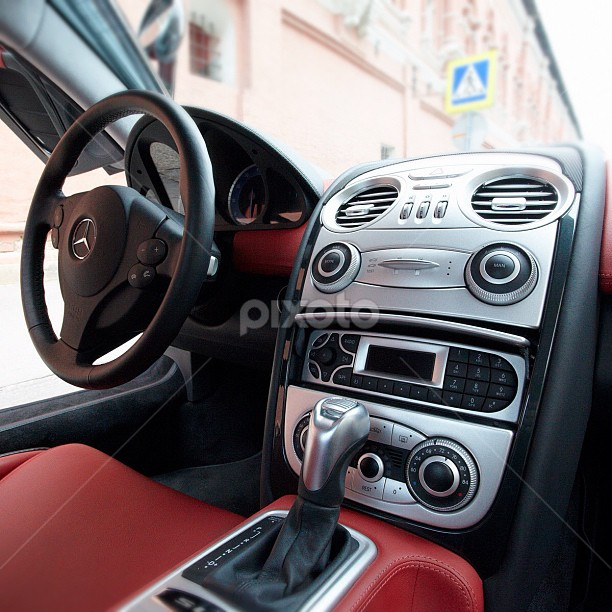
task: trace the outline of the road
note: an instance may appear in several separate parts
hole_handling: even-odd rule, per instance
[[[22,312],[19,282],[19,253],[0,253],[0,319],[2,326],[2,344],[0,348],[0,409],[30,402],[75,391],[77,388],[67,384],[59,379],[45,366],[31,343]],[[45,283],[48,307],[51,319],[56,329],[63,312],[63,304],[57,280],[56,255],[55,251],[49,251],[45,260]]]

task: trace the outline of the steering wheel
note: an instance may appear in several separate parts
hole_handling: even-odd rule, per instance
[[[130,91],[113,95],[93,105],[70,127],[53,151],[39,180],[25,226],[21,263],[21,287],[24,312],[31,339],[44,362],[60,378],[79,387],[100,389],[119,385],[142,373],[160,357],[176,336],[195,302],[209,269],[214,229],[214,186],[211,164],[202,135],[188,113],[171,99],[155,93]],[[148,114],[160,121],[173,137],[180,159],[180,190],[186,213],[184,219],[166,208],[149,200],[130,187],[105,186],[68,197],[62,193],[63,184],[82,151],[95,136],[112,122],[133,114]],[[50,230],[53,244],[58,250],[58,274],[65,309],[59,337],[54,333],[48,314],[43,283],[43,268],[45,247]],[[99,358],[141,332],[142,336],[123,354],[104,365],[93,364]]]

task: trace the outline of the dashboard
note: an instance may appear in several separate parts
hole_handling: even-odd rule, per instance
[[[484,578],[496,575],[497,586],[508,542],[518,557],[511,584],[526,582],[539,565],[532,547],[557,528],[548,510],[565,516],[589,415],[595,346],[598,258],[603,212],[604,165],[598,152],[570,146],[536,150],[479,152],[364,165],[346,173],[325,193],[309,225],[287,294],[293,301],[293,322],[279,332],[267,428],[266,492],[270,500],[293,490],[300,471],[310,412],[317,401],[330,395],[357,399],[368,409],[371,420],[370,438],[349,467],[345,488],[347,504],[440,543],[466,557]],[[537,507],[543,497],[549,504],[547,511]]]
[[[205,141],[211,160],[215,185],[215,232],[272,229],[287,229],[300,226],[308,219],[320,192],[320,178],[303,161],[262,135],[236,121],[215,113],[194,108],[188,108]],[[126,152],[126,174],[130,185],[147,197],[179,213],[185,214],[179,184],[180,167],[178,154],[170,134],[153,118],[143,118],[131,133]]]

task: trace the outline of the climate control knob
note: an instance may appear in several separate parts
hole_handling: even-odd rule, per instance
[[[492,305],[507,305],[515,303],[527,297],[535,287],[538,279],[538,269],[535,259],[530,253],[518,246],[508,243],[497,243],[485,247],[474,253],[468,261],[465,270],[465,279],[468,290],[479,300]]]
[[[338,242],[329,245],[320,250],[312,261],[311,274],[314,285],[323,293],[334,293],[345,289],[356,277],[361,265],[361,258],[360,253],[356,247],[348,243]]]
[[[381,458],[376,453],[367,452],[360,457],[357,464],[358,471],[363,479],[369,482],[376,482],[381,479],[384,473],[384,464]]]
[[[432,438],[422,442],[414,448],[408,458],[406,466],[406,480],[411,492],[418,501],[427,507],[440,511],[447,512],[457,510],[465,506],[473,499],[478,487],[478,472],[475,461],[469,452],[455,441],[444,438]]]

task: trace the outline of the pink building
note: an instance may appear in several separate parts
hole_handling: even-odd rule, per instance
[[[456,150],[452,131],[458,116],[445,113],[444,98],[448,61],[493,49],[497,52],[498,69],[493,106],[477,112],[487,126],[473,145],[496,149],[519,144],[577,139],[580,133],[533,0],[183,0],[186,33],[177,57],[175,77],[175,98],[182,103],[213,109],[247,123],[293,147],[306,158],[332,176],[357,163],[383,157],[407,157]],[[13,249],[42,165],[19,140],[0,124],[0,153],[16,158],[21,174],[3,178],[3,201],[0,213],[0,249]],[[149,0],[117,0],[136,32]],[[93,179],[87,176],[73,179],[74,189],[91,187]],[[101,180],[117,182],[118,175]]]
[[[334,174],[354,164],[386,156],[405,157],[455,149],[452,132],[457,116],[444,112],[447,64],[450,60],[490,50],[497,50],[498,66],[494,106],[479,112],[488,125],[481,146],[492,148],[515,146],[520,142],[548,142],[578,138],[578,128],[557,67],[532,0],[250,0],[189,0],[186,4],[186,38],[178,57],[175,98],[184,103],[208,107],[249,123],[291,145],[305,157]],[[129,2],[132,16],[137,3]]]

